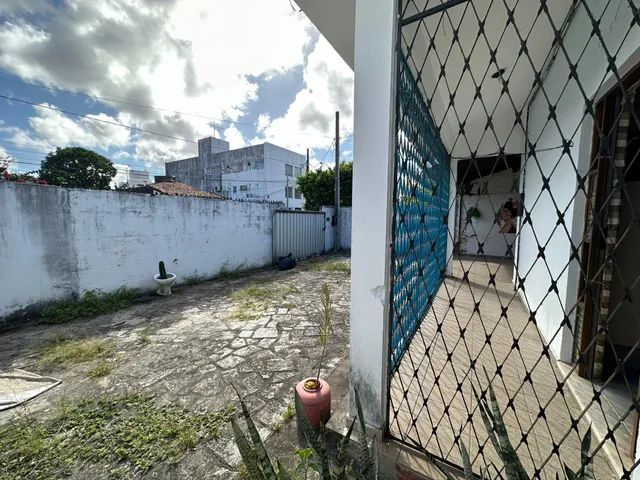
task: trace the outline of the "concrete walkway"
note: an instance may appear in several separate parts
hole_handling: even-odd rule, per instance
[[[320,286],[325,283],[330,286],[336,315],[325,361],[325,376],[347,357],[349,329],[348,321],[350,277],[347,272],[331,269],[332,262],[339,260],[348,264],[349,258],[328,256],[302,262],[295,270],[287,272],[265,269],[229,280],[211,281],[188,287],[181,287],[173,295],[90,320],[55,326],[40,325],[23,328],[0,335],[0,369],[19,368],[40,372],[45,368],[39,363],[40,348],[57,336],[113,340],[114,350],[106,359],[114,370],[104,378],[88,378],[89,363],[43,370],[63,380],[62,384],[20,408],[0,413],[0,425],[27,414],[45,418],[62,399],[73,400],[104,395],[135,392],[154,396],[158,403],[176,403],[194,411],[214,411],[238,400],[230,386],[231,382],[243,393],[264,436],[270,435],[277,424],[283,421],[282,414],[293,401],[292,388],[301,378],[312,375],[320,353],[317,338],[317,315]],[[236,472],[240,460],[228,428],[220,440],[202,443],[175,466],[160,466],[149,473],[151,478],[229,478],[230,472]]]

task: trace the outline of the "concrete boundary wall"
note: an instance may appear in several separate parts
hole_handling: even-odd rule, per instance
[[[222,269],[251,268],[272,263],[272,217],[275,206],[186,197],[154,196],[121,192],[83,190],[0,181],[0,320],[25,309],[94,289],[111,291],[123,286],[151,291],[155,286],[152,277],[157,272],[158,261],[163,260],[170,272],[177,273],[178,279],[194,275],[213,278]]]
[[[341,227],[340,232],[340,250],[351,250],[351,243],[352,207],[341,207],[340,212],[340,223]],[[334,248],[334,228],[331,222],[334,214],[334,207],[330,206],[324,206],[320,208],[325,214],[325,248],[328,252]]]

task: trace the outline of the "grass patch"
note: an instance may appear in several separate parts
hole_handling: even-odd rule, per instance
[[[149,329],[145,329],[140,333],[139,332],[138,337],[137,341],[142,345],[149,345],[151,342],[151,333]]]
[[[221,280],[223,281],[236,279],[241,277],[245,275],[245,273],[241,271],[239,267],[235,269],[230,269],[225,266],[223,266],[216,277],[217,280]]]
[[[295,409],[293,404],[287,404],[287,409],[283,412],[282,417],[284,422],[288,422],[292,420],[295,416]]]
[[[199,284],[207,280],[207,277],[204,275],[192,274],[194,275],[190,275],[183,277],[183,283],[187,285],[187,286],[191,286]]]
[[[351,274],[351,269],[350,262],[345,260],[332,260],[334,261],[322,262],[318,262],[314,263],[310,266],[310,270],[314,271],[323,272],[335,272],[340,273]]]
[[[44,309],[42,313],[43,318],[43,323],[54,324],[66,323],[75,320],[85,318],[89,318],[108,313],[121,309],[130,305],[139,292],[135,289],[122,287],[112,292],[106,293],[96,290],[87,290],[79,300],[68,300],[57,302]]]
[[[98,358],[102,358],[109,354],[113,346],[113,342],[105,340],[91,339],[73,339],[63,336],[56,337],[41,348],[39,360],[41,364],[62,366],[72,364],[84,363]]]
[[[288,295],[299,293],[299,289],[293,285],[281,284],[274,282],[267,283],[263,282],[259,283],[255,283],[246,287],[236,290],[230,296],[231,301],[238,303],[229,315],[229,319],[237,321],[242,321],[251,320],[261,315],[271,302],[286,299]]]
[[[111,464],[110,473],[118,478],[137,475],[147,471],[156,464],[165,461],[175,463],[189,450],[194,448],[200,441],[219,437],[221,426],[229,420],[234,413],[233,407],[229,406],[217,412],[197,414],[174,405],[157,407],[151,398],[137,395],[121,396],[82,401],[74,405],[62,404],[53,419],[41,421],[22,421],[0,428],[0,478],[13,479],[26,478],[39,480],[68,476],[78,464],[93,466],[95,471],[105,471],[104,464]]]
[[[87,371],[87,376],[91,378],[101,378],[107,376],[112,372],[113,368],[111,365],[104,361],[100,361],[100,362]]]

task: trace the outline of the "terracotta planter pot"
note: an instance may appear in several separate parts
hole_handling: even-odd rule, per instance
[[[307,389],[304,384],[310,380],[315,380],[315,376],[303,380],[296,385],[296,392],[300,399],[310,423],[315,428],[319,428],[322,422],[327,423],[331,415],[331,389],[329,383],[320,378],[320,388],[315,390]]]

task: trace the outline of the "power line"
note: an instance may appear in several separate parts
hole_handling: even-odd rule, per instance
[[[283,184],[287,182],[286,180],[271,180],[249,179],[224,179],[224,178],[220,180],[223,182],[246,183],[250,184],[251,183],[276,183]],[[9,164],[14,164],[29,165],[40,166],[42,163],[31,162],[19,160],[12,160]],[[153,174],[160,174],[164,175],[166,173],[159,170],[157,172],[150,169],[143,171]]]
[[[34,106],[34,107],[46,109],[63,113],[69,115],[88,119],[94,121],[124,128],[134,131],[160,136],[189,143],[197,144],[197,141],[190,140],[183,138],[171,135],[139,128],[117,122],[97,118],[87,115],[69,111],[55,107],[44,105],[10,96],[0,94],[0,97],[8,101],[13,101]]]
[[[208,115],[188,112],[160,107],[153,105],[135,102],[119,99],[94,95],[80,91],[76,91],[55,87],[51,87],[47,86],[15,79],[11,79],[4,77],[0,77],[0,81],[7,83],[21,84],[23,85],[50,91],[63,93],[85,97],[104,102],[108,102],[134,106],[147,109],[170,113],[174,113],[185,116],[189,116],[215,122],[222,122],[230,124],[246,126],[254,128],[259,128],[258,124],[213,117]],[[286,133],[299,135],[316,136],[316,134],[299,131],[297,132],[286,132]],[[326,138],[333,138],[329,135],[317,134]],[[353,135],[351,134],[344,137],[345,140]]]
[[[335,138],[334,138],[320,161],[321,164],[322,162],[323,164],[324,160],[330,151],[333,151],[332,148],[335,144]]]

